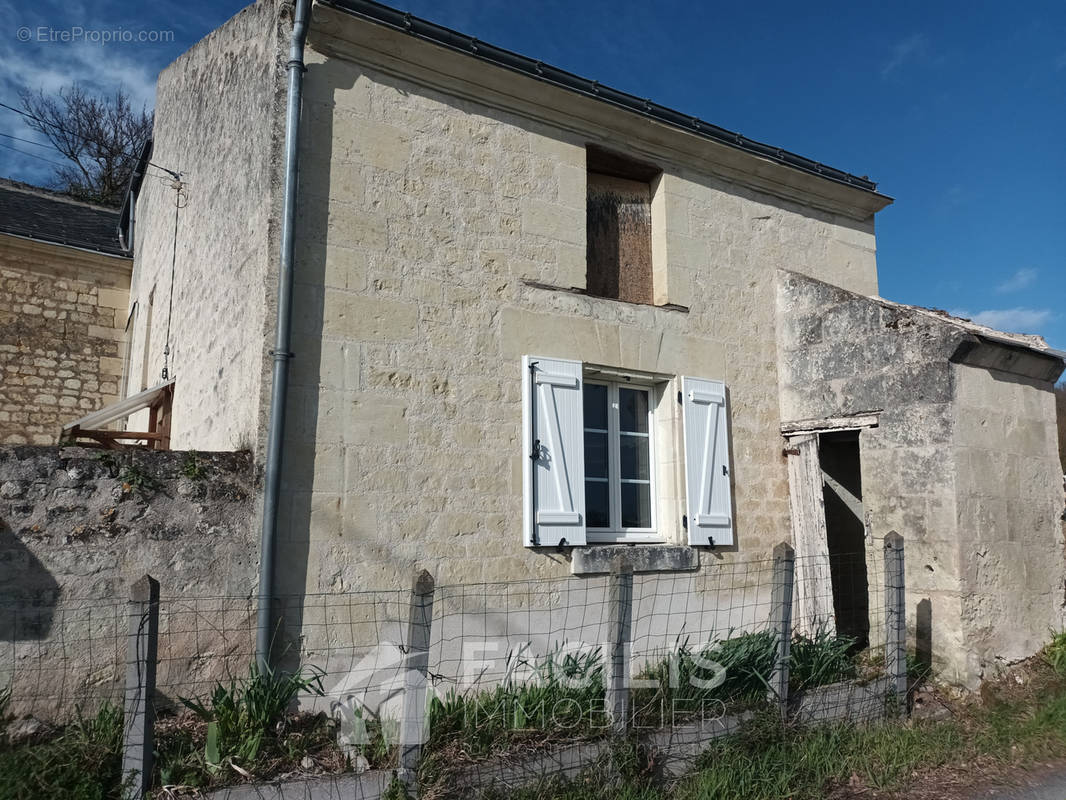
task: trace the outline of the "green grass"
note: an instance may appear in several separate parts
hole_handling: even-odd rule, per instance
[[[857,671],[854,655],[855,640],[849,637],[830,634],[823,626],[810,637],[798,635],[794,637],[790,647],[790,690],[798,690],[835,683],[856,677]]]
[[[1051,640],[1044,648],[1042,652],[1045,661],[1061,676],[1066,676],[1066,631],[1057,632],[1053,631]]]
[[[84,716],[78,709],[75,721],[49,740],[10,747],[6,742],[0,743],[0,800],[34,800],[38,798],[63,798],[67,800],[117,800],[121,795],[122,710],[106,703],[94,716]]]
[[[555,653],[522,665],[531,668],[531,681],[510,680],[488,691],[461,693],[452,691],[430,703],[430,737],[420,771],[421,784],[445,791],[450,779],[466,765],[506,752],[516,754],[576,739],[604,737],[610,732],[610,721],[605,711],[602,654],[598,649],[579,653],[564,653],[559,645]],[[731,631],[725,638],[694,650],[686,641],[676,643],[673,653],[644,669],[638,677],[655,685],[632,690],[630,705],[636,727],[645,729],[662,727],[692,717],[761,707],[765,703],[777,649],[775,635],[766,631],[746,633]],[[792,665],[804,687],[834,682],[853,676],[856,670],[849,654],[853,641],[823,634],[810,639],[797,639],[793,646]],[[641,760],[632,750],[623,761],[617,745],[612,748],[612,769],[636,776],[648,771],[645,767],[618,770],[620,762],[632,766]],[[626,788],[641,797],[645,787]]]
[[[430,750],[445,748],[451,742],[461,742],[467,753],[474,757],[488,755],[508,740],[529,732],[557,729],[571,736],[586,734],[604,726],[604,688],[602,658],[599,649],[585,652],[556,653],[531,663],[533,679],[525,682],[509,681],[489,691],[464,694],[451,690],[442,698],[433,698],[430,704]]]
[[[959,707],[954,718],[945,722],[894,722],[871,726],[840,724],[808,728],[782,725],[774,712],[759,712],[737,735],[716,741],[700,758],[693,773],[671,787],[661,787],[639,777],[641,770],[627,774],[602,764],[572,782],[550,782],[509,795],[487,792],[482,797],[515,800],[769,800],[819,800],[835,787],[856,779],[866,788],[882,792],[902,792],[923,771],[943,767],[969,774],[974,763],[992,764],[996,776],[1006,766],[1066,755],[1066,680],[1048,670],[1020,691],[1007,680],[1002,694],[988,693],[982,706],[974,702]]]

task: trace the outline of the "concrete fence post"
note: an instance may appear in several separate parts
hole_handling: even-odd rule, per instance
[[[147,574],[132,585],[128,609],[128,631],[124,702],[124,741],[122,767],[125,800],[142,800],[150,786],[153,763],[154,696],[156,685],[156,672],[158,645],[159,583]]]
[[[886,672],[891,682],[890,690],[896,698],[901,711],[906,710],[907,686],[908,681],[906,657],[906,628],[904,540],[901,535],[894,531],[886,535],[884,543],[884,572],[886,609],[885,660]]]
[[[605,667],[605,705],[614,733],[622,733],[628,728],[630,669],[630,657],[632,634],[633,573],[631,564],[621,555],[612,559],[608,588],[608,642],[607,663]]]
[[[429,657],[435,585],[434,577],[424,569],[414,580],[410,603],[406,647],[406,667],[404,673],[404,689],[402,711],[399,734],[399,760],[400,776],[408,785],[413,786],[427,731],[427,701]]]
[[[770,625],[776,639],[777,651],[770,683],[770,691],[769,702],[776,702],[779,706],[782,721],[786,720],[788,715],[789,673],[794,580],[795,570],[795,551],[789,543],[783,542],[775,547],[773,553],[773,569]]]

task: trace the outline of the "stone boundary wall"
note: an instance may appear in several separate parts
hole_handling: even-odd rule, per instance
[[[244,616],[254,615],[258,560],[255,477],[250,454],[134,451],[118,452],[72,447],[0,446],[0,687],[11,685],[16,708],[42,716],[72,713],[75,703],[120,698],[127,626],[126,605],[131,584],[147,572],[157,579],[171,607],[180,607],[182,598],[250,597]],[[176,685],[188,679],[207,680],[214,676],[212,663],[174,663],[167,663],[167,680]],[[175,622],[201,638],[193,648],[177,633],[170,635],[173,648],[195,653],[213,653],[210,626]],[[228,623],[255,632],[253,616]]]

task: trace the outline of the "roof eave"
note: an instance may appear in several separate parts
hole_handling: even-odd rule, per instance
[[[643,98],[598,83],[539,61],[481,41],[473,37],[370,0],[315,0],[315,4],[332,8],[352,16],[475,59],[623,110],[730,148],[738,150],[823,180],[871,195],[870,214],[892,203],[894,199],[876,191],[876,182],[815,161],[775,146],[760,142]]]

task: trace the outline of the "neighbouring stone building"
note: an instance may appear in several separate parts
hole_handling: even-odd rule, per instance
[[[891,201],[870,182],[367,1],[315,2],[308,41],[301,130],[292,380],[288,399],[278,589],[288,595],[406,586],[417,568],[451,584],[597,573],[617,546],[631,545],[645,570],[688,570],[693,591],[731,561],[767,557],[776,543],[794,536],[805,559],[830,559],[844,547],[861,554],[893,528],[909,541],[908,605],[932,601],[936,661],[946,679],[971,685],[997,663],[1029,654],[1061,615],[1064,571],[1052,392],[1063,359],[1036,338],[1012,337],[878,298],[874,215]],[[188,195],[175,231],[173,191],[146,181],[136,201],[136,261],[130,300],[142,310],[131,332],[131,386],[146,384],[137,365],[156,365],[168,326],[176,385],[171,433],[174,448],[262,448],[268,403],[279,242],[285,79],[291,7],[266,0],[244,10],[168,67],[159,77],[153,160],[182,173]]]
[[[0,182],[0,444],[55,444],[61,425],[108,404],[122,395],[124,343],[132,260],[119,243],[117,211],[88,204],[39,188],[4,180]]]

